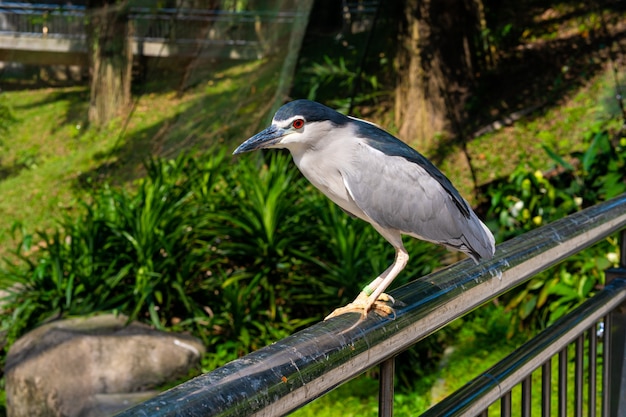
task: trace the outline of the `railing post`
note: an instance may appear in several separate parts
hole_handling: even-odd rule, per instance
[[[393,417],[394,393],[395,357],[391,357],[380,364],[379,389],[379,417]]]
[[[609,346],[605,347],[610,349],[610,353],[611,363],[602,365],[608,368],[608,387],[603,387],[603,395],[609,395],[609,417],[622,417],[626,416],[626,301],[617,308],[612,311],[609,315],[610,328],[604,331],[610,331]],[[610,269],[606,271],[606,283],[616,279],[622,279],[626,280],[626,228],[620,232],[620,262],[619,267]]]

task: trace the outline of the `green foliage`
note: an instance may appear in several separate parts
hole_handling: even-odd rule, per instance
[[[518,331],[520,326],[531,324],[544,328],[590,297],[594,291],[604,284],[604,270],[613,265],[607,254],[615,251],[617,246],[615,241],[609,240],[575,255],[550,270],[535,277],[508,300],[507,309],[517,312],[512,319],[510,332]]]
[[[308,263],[302,261],[297,255],[316,237],[310,228],[306,205],[301,203],[304,183],[285,154],[273,153],[267,165],[254,158],[243,158],[223,173],[224,188],[216,194],[204,194],[208,205],[217,203],[213,211],[214,222],[212,227],[215,241],[215,252],[220,258],[216,266],[220,284],[216,294],[219,310],[212,306],[212,323],[215,330],[211,336],[211,344],[227,341],[221,348],[226,350],[230,359],[286,336],[320,316],[320,311],[315,311],[312,316],[307,316],[291,297],[292,292],[302,291],[297,285],[307,285],[316,272]]]
[[[51,314],[84,314],[105,310],[118,310],[129,314],[132,319],[148,317],[154,326],[163,327],[169,319],[179,314],[197,314],[202,309],[193,298],[197,276],[209,267],[212,260],[206,256],[203,231],[195,228],[198,213],[193,211],[191,190],[184,184],[176,183],[184,173],[186,159],[182,158],[175,162],[149,161],[146,166],[148,173],[146,179],[139,181],[134,193],[105,186],[95,191],[88,201],[82,201],[82,212],[77,218],[66,216],[59,220],[59,225],[53,232],[41,231],[31,235],[22,230],[22,243],[13,255],[22,262],[15,264],[7,262],[7,268],[2,273],[3,285],[13,289],[7,308],[13,311],[12,333],[16,336]],[[223,158],[223,153],[208,160],[203,168],[209,171],[210,165]],[[202,281],[205,286],[213,283]]]
[[[550,221],[564,216],[574,211],[578,204],[572,195],[563,190],[556,187],[541,172],[523,165],[516,167],[506,182],[492,186],[488,192],[491,197],[491,202],[489,218],[497,218],[500,226],[496,234],[499,241],[507,240]]]
[[[621,136],[611,141],[609,132],[603,129],[603,122],[592,125],[585,138],[589,145],[585,152],[571,154],[571,158],[564,158],[551,148],[544,145],[544,149],[555,164],[555,171],[545,175],[539,171],[526,166],[518,166],[505,183],[492,186],[489,191],[491,197],[491,217],[499,218],[498,240],[505,240],[572,213],[582,208],[616,196],[626,191],[626,139]],[[615,262],[618,243],[613,239],[607,239],[597,245],[569,258],[564,262],[535,277],[518,291],[506,296],[507,308],[516,312],[511,321],[510,334],[528,325],[545,327],[588,298],[596,289],[604,284],[603,271]]]
[[[555,160],[569,175],[560,177],[561,181],[556,185],[565,188],[566,192],[581,197],[584,206],[591,205],[598,201],[609,199],[626,191],[626,182],[624,172],[626,172],[626,137],[621,137],[611,141],[609,132],[603,128],[603,124],[599,123],[591,128],[585,138],[589,145],[585,153],[577,153],[573,155],[576,160],[576,167],[571,164],[565,163],[562,159],[556,158]]]

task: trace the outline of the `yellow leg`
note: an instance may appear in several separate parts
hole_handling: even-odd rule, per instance
[[[395,301],[392,297],[387,294],[383,293],[375,300],[371,301],[369,296],[365,292],[361,292],[353,302],[343,307],[337,308],[329,315],[324,319],[326,320],[343,314],[356,312],[360,314],[361,319],[365,319],[369,311],[374,311],[378,314],[384,317],[393,316],[395,317],[395,312],[392,306]]]
[[[401,271],[405,267],[408,260],[408,253],[402,248],[397,248],[394,262],[387,270],[368,285],[363,290],[352,303],[335,310],[325,318],[325,320],[350,312],[359,312],[361,315],[361,320],[365,318],[370,310],[374,310],[382,316],[386,317],[392,315],[395,317],[395,312],[389,304],[390,301],[393,306],[394,301],[392,297],[384,293],[384,291]]]

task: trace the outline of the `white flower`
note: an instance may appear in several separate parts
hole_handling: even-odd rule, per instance
[[[524,207],[524,202],[520,200],[521,201],[517,201],[512,207],[511,205],[510,211],[513,217],[517,217]]]

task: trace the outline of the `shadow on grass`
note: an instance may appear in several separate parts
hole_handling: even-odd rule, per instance
[[[21,171],[29,168],[26,164],[15,163],[8,166],[2,166],[0,160],[0,182],[11,177],[19,175]]]
[[[624,54],[626,50],[626,26],[623,21],[626,10],[626,3],[613,0],[604,1],[600,0],[591,5],[575,1],[564,1],[540,2],[536,0],[528,0],[514,3],[489,2],[491,18],[497,20],[501,31],[507,24],[512,29],[501,41],[496,67],[479,75],[474,91],[474,95],[468,104],[465,120],[457,137],[444,139],[431,157],[437,165],[454,152],[454,148],[470,142],[478,129],[518,111],[529,111],[524,116],[528,121],[544,115],[546,111],[583,86],[592,78],[605,70],[609,60]],[[570,11],[560,14],[554,10],[566,7]],[[604,11],[602,19],[598,18],[600,9]]]
[[[79,176],[76,184],[77,188],[91,188],[95,183],[112,182],[120,184],[144,177],[143,161],[151,157],[173,158],[183,151],[198,152],[205,151],[216,145],[233,146],[253,134],[260,126],[271,107],[279,73],[282,63],[282,59],[274,59],[257,67],[252,65],[250,69],[222,78],[218,70],[194,88],[199,89],[205,88],[206,93],[197,92],[195,98],[187,102],[173,116],[139,130],[122,131],[114,148],[110,151],[96,155],[97,166]],[[220,65],[219,70],[227,69],[237,65]]]
[[[12,106],[17,110],[28,110],[48,105],[52,105],[61,102],[68,102],[67,110],[65,111],[64,118],[58,121],[57,128],[67,124],[74,125],[80,125],[84,128],[87,124],[87,113],[89,102],[89,91],[84,87],[76,87],[74,88],[57,90],[45,95],[45,99],[33,102],[23,105]]]
[[[505,122],[513,114],[522,114],[525,120],[530,121],[544,116],[546,112],[560,105],[596,76],[605,72],[609,63],[609,52],[618,57],[626,58],[626,2],[618,0],[595,0],[591,3],[569,0],[502,2],[498,0],[484,0],[485,17],[491,33],[478,41],[488,43],[482,53],[484,60],[481,68],[475,68],[475,78],[470,99],[459,113],[463,117],[458,122],[456,136],[439,139],[436,149],[428,150],[428,157],[439,167],[451,160],[466,163],[459,151],[473,140],[476,132],[496,122]],[[397,42],[397,23],[403,8],[395,10],[391,7],[383,7],[369,44],[368,37],[361,34],[340,33],[338,28],[317,31],[309,29],[305,40],[294,90],[301,98],[310,94],[311,86],[320,87],[313,91],[317,100],[327,104],[339,100],[349,100],[350,88],[338,88],[337,84],[346,74],[336,74],[330,83],[319,75],[315,85],[315,64],[322,64],[325,56],[337,65],[342,59],[348,71],[357,72],[362,63],[363,74],[377,76],[380,83],[380,91],[394,91],[398,69],[391,66]],[[360,107],[361,113],[354,116],[367,118],[372,112],[379,116],[393,107],[393,95],[389,94],[380,98],[369,99]],[[353,93],[363,96],[371,92],[363,91],[357,86]],[[387,128],[393,130],[393,122],[384,117]],[[512,149],[511,154],[521,153],[522,149]],[[310,22],[310,28],[314,28],[321,23]],[[467,180],[470,187],[476,186],[473,181]],[[400,138],[410,142],[411,138]]]

